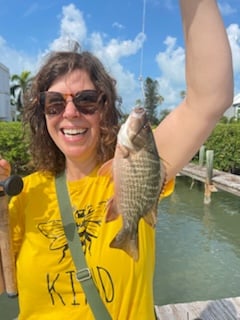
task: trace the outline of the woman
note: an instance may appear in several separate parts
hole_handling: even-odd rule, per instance
[[[102,299],[113,319],[154,319],[153,296],[152,284],[154,269],[154,229],[141,220],[139,227],[139,237],[140,255],[137,262],[120,249],[109,248],[109,244],[121,227],[121,219],[106,223],[104,219],[106,211],[106,203],[113,194],[113,184],[110,176],[98,176],[97,171],[102,164],[112,157],[115,149],[119,114],[115,105],[117,97],[114,80],[108,75],[99,61],[89,53],[58,52],[52,54],[35,77],[28,103],[25,107],[24,123],[30,125],[31,151],[37,171],[24,179],[24,191],[12,199],[9,210],[13,234],[14,250],[16,256],[20,311],[19,320],[26,319],[94,319],[82,289],[74,276],[75,269],[65,240],[53,178],[60,172],[65,171],[68,188],[76,222],[86,259]],[[186,46],[186,71],[187,97],[156,129],[154,133],[159,154],[165,160],[168,182],[172,180],[182,167],[189,161],[209,135],[224,111],[231,105],[233,93],[231,54],[225,30],[215,0],[180,1]],[[0,180],[6,179],[10,173],[10,166],[3,158],[0,162]],[[7,197],[3,195],[0,199],[0,207],[7,203]]]

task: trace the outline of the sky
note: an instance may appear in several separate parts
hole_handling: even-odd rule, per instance
[[[181,101],[180,92],[185,89],[185,81],[184,66],[185,60],[184,45],[178,0],[94,0],[67,1],[63,0],[40,1],[26,0],[0,0],[0,63],[6,66],[10,70],[10,75],[19,74],[23,71],[31,71],[32,76],[37,71],[45,55],[52,50],[65,49],[69,43],[69,39],[77,40],[81,44],[81,49],[90,51],[100,58],[106,68],[117,81],[117,90],[123,101],[122,109],[125,113],[131,110],[137,99],[142,99],[142,85],[147,76],[159,82],[159,92],[164,99],[159,111],[163,109],[172,109]],[[220,0],[218,4],[221,12],[230,42],[233,57],[235,88],[235,95],[240,92],[240,0]]]

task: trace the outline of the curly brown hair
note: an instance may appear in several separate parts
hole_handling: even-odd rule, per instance
[[[97,91],[101,92],[104,96],[104,102],[102,108],[100,108],[100,134],[97,155],[97,159],[100,164],[108,160],[113,157],[116,143],[117,134],[119,127],[119,121],[121,117],[120,111],[117,107],[117,103],[118,97],[116,91],[116,82],[107,72],[103,65],[96,56],[86,51],[80,52],[55,52],[51,53],[32,81],[30,89],[26,93],[24,104],[23,125],[30,138],[30,143],[29,147],[35,169],[50,172],[53,174],[57,174],[61,172],[65,169],[65,156],[55,144],[49,134],[47,129],[45,116],[42,108],[39,102],[39,93],[48,90],[52,83],[58,78],[77,69],[85,70],[89,75]]]

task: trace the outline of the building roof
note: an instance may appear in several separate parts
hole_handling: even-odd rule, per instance
[[[240,105],[240,93],[236,95],[233,100],[233,106],[237,106]]]

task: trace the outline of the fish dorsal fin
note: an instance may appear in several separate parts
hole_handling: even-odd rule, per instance
[[[97,174],[99,175],[97,176],[104,176],[108,175],[112,176],[113,172],[113,168],[112,170],[113,164],[113,159],[111,159],[109,160],[102,165],[99,169]]]

